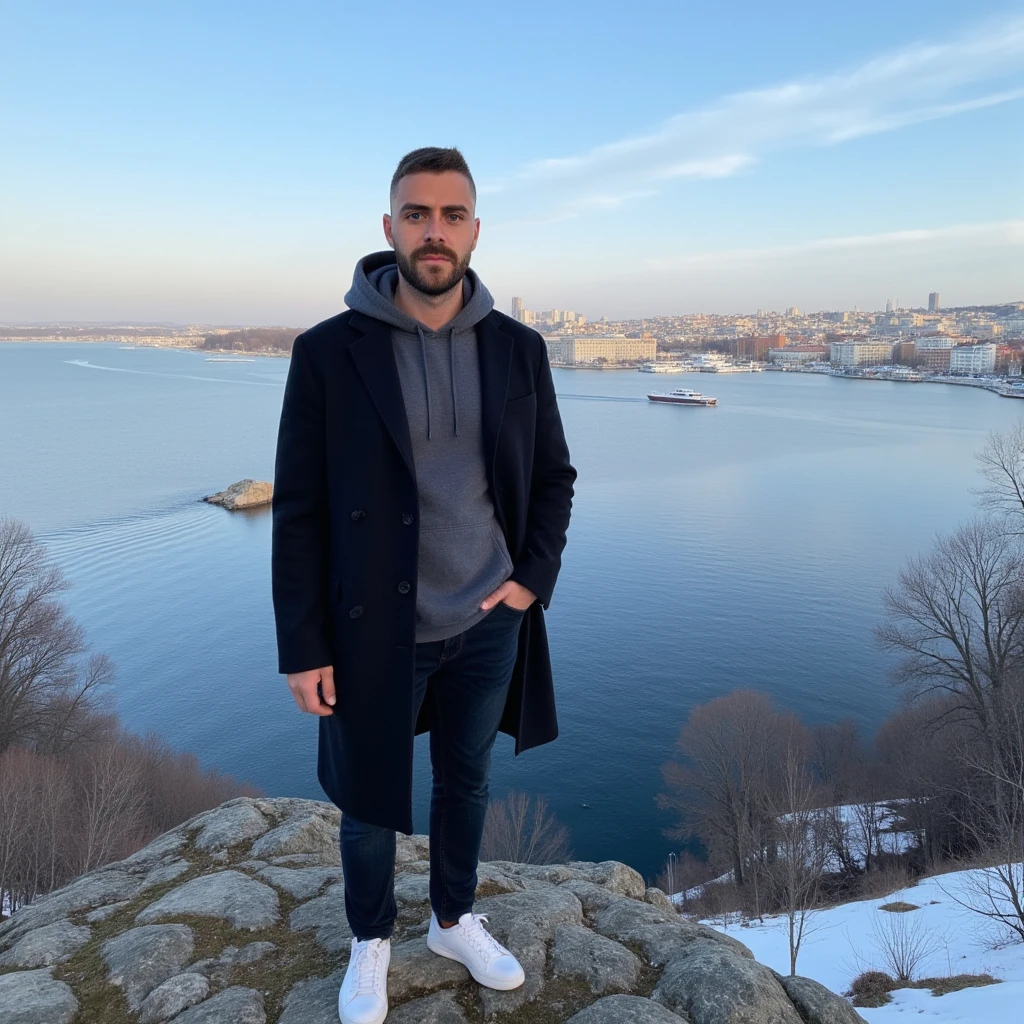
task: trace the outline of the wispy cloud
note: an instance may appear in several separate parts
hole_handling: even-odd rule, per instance
[[[832,252],[856,250],[885,250],[923,248],[929,249],[952,244],[974,247],[1024,248],[1024,219],[953,225],[930,229],[911,229],[872,234],[841,236],[767,247],[741,248],[686,254],[665,259],[651,258],[639,261],[644,269],[674,271],[705,267],[714,267],[790,259]]]
[[[541,187],[553,207],[544,220],[574,217],[585,209],[653,194],[669,180],[725,177],[736,174],[781,149],[839,143],[1016,100],[1024,96],[1024,17],[993,21],[946,42],[916,43],[849,69],[825,75],[807,76],[772,87],[735,93],[705,107],[679,113],[648,132],[605,143],[580,154],[533,161],[503,180],[489,183],[481,191],[500,194],[529,187],[535,200]]]

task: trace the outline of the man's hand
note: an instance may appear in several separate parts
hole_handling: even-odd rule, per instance
[[[481,609],[489,610],[500,601],[517,610],[526,610],[537,598],[535,594],[523,585],[511,580],[507,580],[502,584],[482,602]]]
[[[320,668],[287,675],[287,683],[298,706],[301,710],[321,717],[333,714],[333,709],[336,699],[332,665]],[[318,683],[323,698],[318,694]]]

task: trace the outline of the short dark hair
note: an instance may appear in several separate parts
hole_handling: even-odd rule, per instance
[[[419,172],[440,173],[452,171],[465,175],[469,182],[474,201],[476,200],[476,187],[465,158],[457,147],[422,147],[406,154],[399,162],[392,178],[389,195],[394,196],[399,181],[405,176]]]

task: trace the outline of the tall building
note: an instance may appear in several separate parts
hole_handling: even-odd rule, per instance
[[[512,302],[511,315],[515,320],[520,321],[522,320],[523,303],[522,297],[512,296]]]
[[[801,314],[800,308],[793,306],[786,308],[786,315],[790,317],[799,317]]]
[[[897,312],[899,309],[898,299],[894,298],[889,298],[886,302],[886,313],[891,314]]]
[[[929,293],[928,304],[928,311],[933,313],[940,311],[940,296],[937,291]]]

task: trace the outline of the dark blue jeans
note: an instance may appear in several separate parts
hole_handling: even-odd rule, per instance
[[[488,780],[492,747],[496,738],[517,653],[519,629],[524,613],[500,602],[484,618],[456,637],[416,645],[413,698],[417,712],[430,686],[432,703],[430,750],[433,780],[429,821],[430,845],[430,902],[439,920],[452,921],[472,909],[477,883],[477,866],[488,801]],[[397,915],[394,891],[396,832],[342,815],[340,838],[347,918],[353,934],[360,940],[391,937]]]

